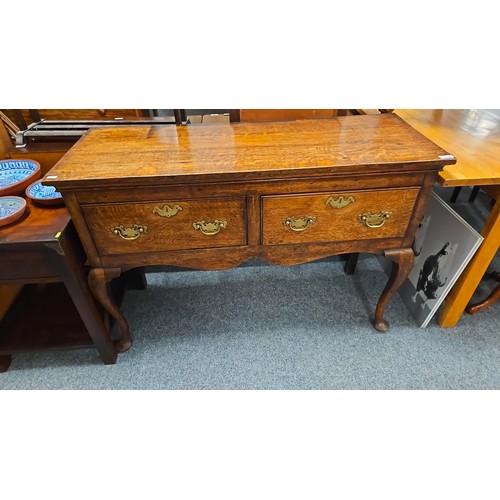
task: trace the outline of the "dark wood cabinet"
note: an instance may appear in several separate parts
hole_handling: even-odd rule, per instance
[[[39,207],[28,201],[27,209],[21,221],[0,228],[0,283],[25,285],[13,304],[0,322],[0,372],[8,369],[12,354],[19,352],[86,347],[96,347],[104,364],[116,363],[116,350],[109,333],[110,324],[103,309],[95,300],[89,288],[85,266],[86,256],[66,208]]]

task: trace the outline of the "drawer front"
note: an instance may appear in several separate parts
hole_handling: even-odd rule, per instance
[[[55,251],[40,244],[35,248],[20,248],[16,245],[14,249],[9,245],[5,245],[5,247],[0,249],[0,281],[37,279],[57,277],[61,275],[60,271],[56,267],[50,254]]]
[[[102,254],[121,254],[220,247],[245,245],[247,240],[245,208],[245,198],[222,199],[170,200],[159,202],[127,203],[119,204],[85,205],[82,208],[98,251]]]
[[[295,195],[285,196],[266,196],[262,198],[263,234],[263,245],[308,243],[388,238],[402,238],[409,223],[415,201],[419,192],[418,188],[344,192]]]

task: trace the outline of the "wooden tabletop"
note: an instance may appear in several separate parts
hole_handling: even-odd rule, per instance
[[[439,176],[439,183],[445,186],[500,185],[500,110],[452,109],[398,109],[394,112],[401,117],[424,135],[456,157],[457,161],[456,165],[447,165]]]
[[[414,170],[431,169],[455,162],[455,158],[426,138],[394,114],[337,117],[332,119],[304,120],[281,122],[244,123],[177,126],[126,127],[89,130],[53,168],[45,179],[60,190],[88,185],[99,186],[114,185],[119,178],[121,185],[153,185],[161,179],[188,177],[192,180],[199,176],[205,180],[222,174],[249,179],[268,172],[297,176],[321,175],[325,173],[349,172],[351,167],[361,169],[368,167],[373,171],[391,171],[391,167],[403,163]]]
[[[70,220],[69,213],[65,207],[52,207],[48,206],[44,207],[34,204],[31,200],[27,199],[27,205],[26,210],[20,219],[6,226],[0,227],[0,244],[8,244],[43,243],[57,241],[56,234],[64,231]]]

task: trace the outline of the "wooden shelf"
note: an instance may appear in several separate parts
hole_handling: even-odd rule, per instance
[[[42,283],[25,285],[0,323],[0,355],[8,355],[18,352],[27,352],[95,347],[79,313],[65,286],[61,281],[53,283]],[[111,293],[116,303],[121,304],[126,288],[140,289],[145,287],[142,273],[129,271],[110,282]],[[100,308],[103,320],[111,330],[114,320]]]
[[[25,286],[3,319],[0,323],[0,354],[11,354],[17,352],[24,352],[73,348],[95,347],[76,308],[65,287],[62,283],[48,283],[46,284],[30,284]]]

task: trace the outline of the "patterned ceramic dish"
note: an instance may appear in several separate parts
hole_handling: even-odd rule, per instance
[[[26,199],[16,196],[6,196],[4,197],[0,197],[0,226],[4,226],[13,222],[14,222],[22,216],[26,208]]]
[[[26,187],[41,176],[41,171],[40,164],[34,160],[22,159],[18,159],[14,160],[0,160],[0,196],[13,195],[19,195],[25,192]]]
[[[41,184],[42,180],[38,180],[33,183],[29,185],[26,189],[25,193],[27,197],[31,199],[34,203],[42,205],[63,205],[64,203],[61,193],[57,191],[54,186],[44,186]]]

